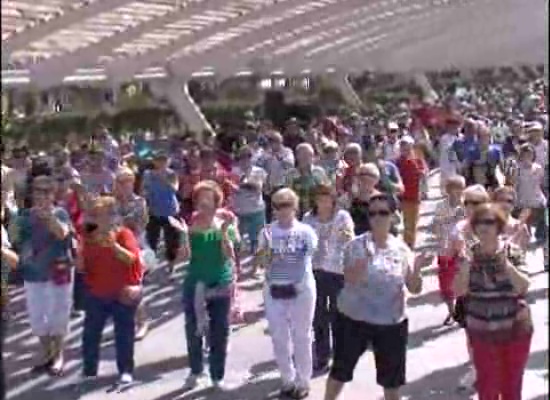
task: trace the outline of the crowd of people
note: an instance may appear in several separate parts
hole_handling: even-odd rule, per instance
[[[264,279],[264,310],[285,398],[302,399],[309,396],[311,377],[328,374],[324,400],[337,400],[345,383],[352,381],[358,360],[368,348],[374,354],[377,380],[387,400],[397,400],[406,379],[408,323],[405,297],[422,292],[422,270],[436,264],[441,297],[449,312],[442,324],[463,326],[473,369],[458,384],[476,388],[480,400],[519,400],[533,329],[526,296],[530,284],[525,263],[526,251],[544,246],[544,267],[548,271],[548,152],[545,84],[538,79],[510,92],[500,86],[476,91],[475,85],[454,92],[437,103],[416,100],[398,106],[399,113],[375,122],[369,116],[353,114],[347,118],[329,117],[304,126],[292,118],[282,130],[265,121],[247,120],[239,148],[225,149],[221,140],[201,143],[189,136],[170,138],[167,148],[139,133],[129,143],[119,143],[105,127],[83,143],[55,147],[47,153],[34,153],[23,145],[2,153],[2,312],[9,315],[9,284],[23,284],[30,326],[39,343],[32,373],[59,376],[64,372],[64,342],[71,317],[85,316],[82,343],[82,378],[90,382],[97,378],[102,334],[107,321],[113,318],[119,385],[133,382],[134,342],[147,337],[147,305],[142,292],[146,274],[161,265],[167,279],[175,279],[175,270],[183,263],[186,272],[181,283],[190,373],[183,385],[189,391],[203,384],[206,350],[210,380],[215,388],[223,390],[231,323],[242,321],[237,284],[248,268],[253,279]],[[443,199],[437,207],[433,229],[435,252],[416,251],[420,204],[426,200],[428,174],[439,167]],[[244,255],[254,255],[252,265],[240,265]],[[2,342],[10,319],[2,318]],[[2,376],[2,395],[7,390]]]

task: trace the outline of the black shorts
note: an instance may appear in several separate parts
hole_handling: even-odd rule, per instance
[[[334,354],[330,377],[335,380],[343,383],[352,381],[355,368],[360,358],[368,347],[372,349],[375,357],[376,375],[377,383],[385,389],[396,389],[404,385],[406,380],[406,356],[408,332],[408,319],[396,325],[377,325],[351,319],[339,312],[336,317],[334,328]]]

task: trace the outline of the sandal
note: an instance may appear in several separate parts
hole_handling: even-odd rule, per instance
[[[290,398],[296,400],[301,400],[307,398],[309,395],[309,389],[296,387],[290,395]]]
[[[64,363],[60,363],[59,365],[54,365],[52,364],[48,370],[49,375],[53,377],[59,377],[63,376],[64,372]]]
[[[278,396],[280,398],[292,398],[293,394],[296,389],[294,386],[283,386],[280,390]]]
[[[31,368],[31,373],[38,374],[44,373],[48,371],[49,371],[53,364],[53,360],[49,359],[51,360],[46,361],[41,364],[36,365]]]

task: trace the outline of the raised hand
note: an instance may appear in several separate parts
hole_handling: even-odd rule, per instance
[[[345,282],[350,284],[355,285],[359,284],[364,278],[367,261],[366,259],[358,259],[354,261],[353,265],[349,267],[344,269],[344,276]]]

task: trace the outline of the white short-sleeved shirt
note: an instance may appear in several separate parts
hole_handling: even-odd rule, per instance
[[[339,274],[343,274],[343,257],[346,244],[353,238],[354,224],[350,214],[345,210],[338,210],[335,214],[332,220],[326,223],[321,223],[315,215],[309,213],[304,216],[303,222],[311,226],[315,231],[318,237],[319,243],[316,251],[313,256],[313,268],[333,273]]]
[[[266,281],[270,284],[295,284],[302,283],[313,275],[312,268],[312,256],[317,248],[318,242],[317,235],[310,226],[295,220],[289,228],[281,227],[277,221],[267,226],[260,232],[259,239],[259,249],[267,249],[270,255],[269,260],[266,270],[267,277]]]
[[[365,268],[364,280],[356,286],[346,283],[338,298],[338,308],[340,312],[352,319],[380,325],[392,325],[402,322],[406,317],[406,304],[405,279],[409,272],[413,257],[411,250],[402,239],[392,236],[388,240],[386,248],[381,249],[376,247],[372,239],[372,234],[368,232],[353,239],[346,248],[344,254],[344,270],[352,267],[361,262]]]

